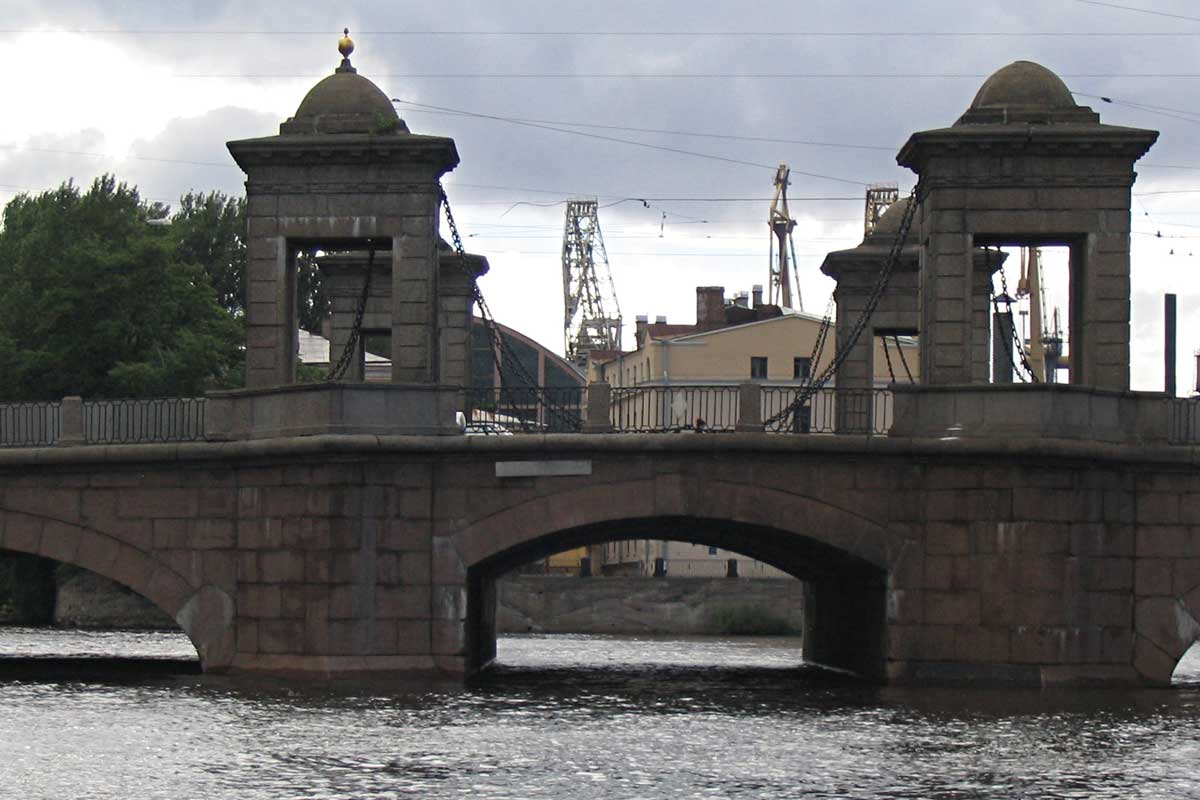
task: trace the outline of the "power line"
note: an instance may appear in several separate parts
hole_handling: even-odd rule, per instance
[[[511,118],[437,106],[425,106],[441,111],[450,111],[468,116],[496,121],[560,133],[639,147],[740,165],[749,166],[775,171],[777,166],[683,149],[664,145],[660,145],[601,134],[574,130],[540,123],[526,122]],[[867,186],[867,182],[816,173],[793,170],[794,173],[817,179],[862,186]],[[391,102],[404,104],[408,102],[394,97]]]
[[[495,37],[499,38],[536,37],[593,37],[761,38],[1072,38],[1181,37],[1196,36],[1197,32],[1177,31],[826,31],[804,30],[791,31],[767,30],[730,31],[694,30],[647,30],[643,31],[623,30],[378,30],[362,29],[354,32],[355,36],[425,37]],[[250,29],[132,29],[75,27],[71,28],[1,28],[0,35],[42,35],[63,34],[129,36],[273,36],[310,37],[336,35],[340,30],[329,29],[285,30]],[[1181,19],[1193,20],[1197,18],[1127,7],[1108,3],[1092,2],[1091,4]]]
[[[117,160],[135,160],[162,163],[234,169],[238,169],[236,164],[141,156],[134,154],[118,155],[85,151],[80,151],[8,144],[0,144],[0,150],[10,150],[22,152],[31,152],[101,158]]]
[[[1072,92],[1074,96],[1097,99],[1107,104],[1128,107],[1148,113],[1194,123],[1200,122],[1200,118],[1196,117],[1194,112],[1171,108],[1114,99],[1110,97],[1095,95],[1079,92]]]
[[[883,146],[839,143],[811,140],[762,137],[707,133],[666,129],[646,128],[552,120],[512,117],[507,119],[517,122],[645,133],[752,142],[789,144],[824,147],[894,152],[898,149],[893,146]],[[471,117],[476,115],[470,112],[452,111],[412,101],[398,100],[404,104],[410,106],[418,113],[424,113]]]
[[[632,202],[681,202],[704,203],[770,203],[772,198],[750,197],[632,197],[625,199]],[[802,202],[837,202],[841,201],[863,203],[863,196],[803,196],[801,197],[789,197],[789,203]],[[482,206],[511,205],[513,201],[477,201],[473,202],[457,202],[458,206]],[[545,204],[550,207],[563,204],[566,200]]]
[[[1200,17],[1195,17],[1148,9],[1129,6],[1098,0],[1075,0],[1077,2],[1089,5],[1139,13],[1143,14],[1183,20],[1200,22]]]
[[[670,79],[737,80],[760,79],[866,80],[967,79],[976,80],[989,77],[992,73],[826,73],[799,72],[795,73],[531,73],[429,73],[393,73],[373,74],[373,79],[514,79],[559,79],[563,80],[638,79]],[[319,79],[327,76],[323,73],[180,73],[166,76],[177,79]],[[1182,73],[1063,73],[1058,76],[1064,79],[1192,79],[1200,77],[1200,73],[1192,72]]]

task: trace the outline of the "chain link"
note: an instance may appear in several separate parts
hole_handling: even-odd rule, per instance
[[[909,383],[911,384],[915,382],[913,375],[909,366],[899,339],[899,335],[893,335],[893,339]]]
[[[847,358],[866,327],[890,281],[891,275],[900,258],[918,206],[922,198],[921,187],[919,182],[912,190],[895,239],[862,313],[851,328],[844,342],[839,341],[836,356],[817,378],[803,386],[794,401],[787,407],[764,422],[764,427],[778,430],[788,419],[796,416],[818,391],[827,384]]]
[[[357,351],[357,346],[361,338],[362,325],[366,307],[368,301],[372,282],[375,253],[375,247],[369,244],[366,274],[350,335],[336,364],[332,366],[325,379],[326,382],[335,382],[342,379]]]
[[[1006,300],[1006,313],[1008,317],[1008,326],[1010,335],[1006,344],[1006,349],[1015,371],[1022,383],[1040,383],[1041,380],[1033,368],[1021,337],[1016,330],[1012,312],[1012,299],[1008,292],[1006,276],[1002,262],[999,271],[1002,291],[1002,295]],[[992,303],[996,313],[1000,315],[999,300],[993,293]],[[1028,378],[1020,372],[1022,368],[1028,374]],[[1019,365],[1017,361],[1018,355],[1020,360]],[[1000,252],[999,245],[996,253]]]
[[[577,428],[580,420],[565,413],[554,403],[549,402],[537,379],[530,375],[501,332],[473,276],[471,281],[474,300],[492,342],[493,352],[502,388],[526,388],[535,393],[538,405],[568,429]],[[451,209],[448,197],[443,186],[439,182],[438,187],[440,203],[445,212],[454,250],[460,257],[464,257],[463,266],[466,270],[465,258],[466,251]],[[517,382],[512,381],[506,373],[510,367],[516,374]]]

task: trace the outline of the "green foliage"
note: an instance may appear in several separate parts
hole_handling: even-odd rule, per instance
[[[20,195],[5,207],[0,235],[0,381],[0,401],[52,399],[74,394],[93,397],[199,394],[207,388],[231,385],[241,361],[242,324],[217,299],[209,274],[231,279],[238,256],[235,244],[217,242],[205,251],[200,231],[189,229],[187,245],[175,243],[173,225],[152,224],[166,216],[163,208],[143,202],[136,189],[105,175],[83,193],[72,182],[38,195]],[[217,212],[218,232],[232,230],[233,218],[245,214],[229,207],[229,201],[212,201],[194,197],[188,223],[202,219],[210,207]],[[216,252],[228,271],[203,263]]]
[[[376,109],[372,117],[371,128],[371,132],[375,134],[380,134],[393,132],[399,125],[399,120],[393,115],[389,115]]]
[[[219,192],[205,193],[188,192],[181,199],[179,207],[171,220],[171,233],[176,243],[176,255],[183,262],[198,265],[203,269],[216,295],[217,302],[232,315],[241,316],[244,312],[246,251],[246,203],[244,198],[231,198]]]
[[[713,611],[709,621],[711,629],[719,635],[744,636],[783,636],[794,635],[798,633],[787,620],[762,607],[744,605],[720,607]]]

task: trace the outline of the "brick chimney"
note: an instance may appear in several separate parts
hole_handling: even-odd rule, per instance
[[[697,300],[696,325],[724,325],[724,287],[720,286],[696,287]]]

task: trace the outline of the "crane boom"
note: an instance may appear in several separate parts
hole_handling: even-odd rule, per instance
[[[793,277],[795,280],[796,308],[803,311],[803,303],[800,291],[792,235],[796,222],[791,215],[787,197],[787,187],[789,183],[790,169],[787,164],[779,164],[775,178],[775,187],[769,215],[769,225],[771,232],[771,252],[769,262],[770,276],[768,302],[786,308],[793,308]]]

